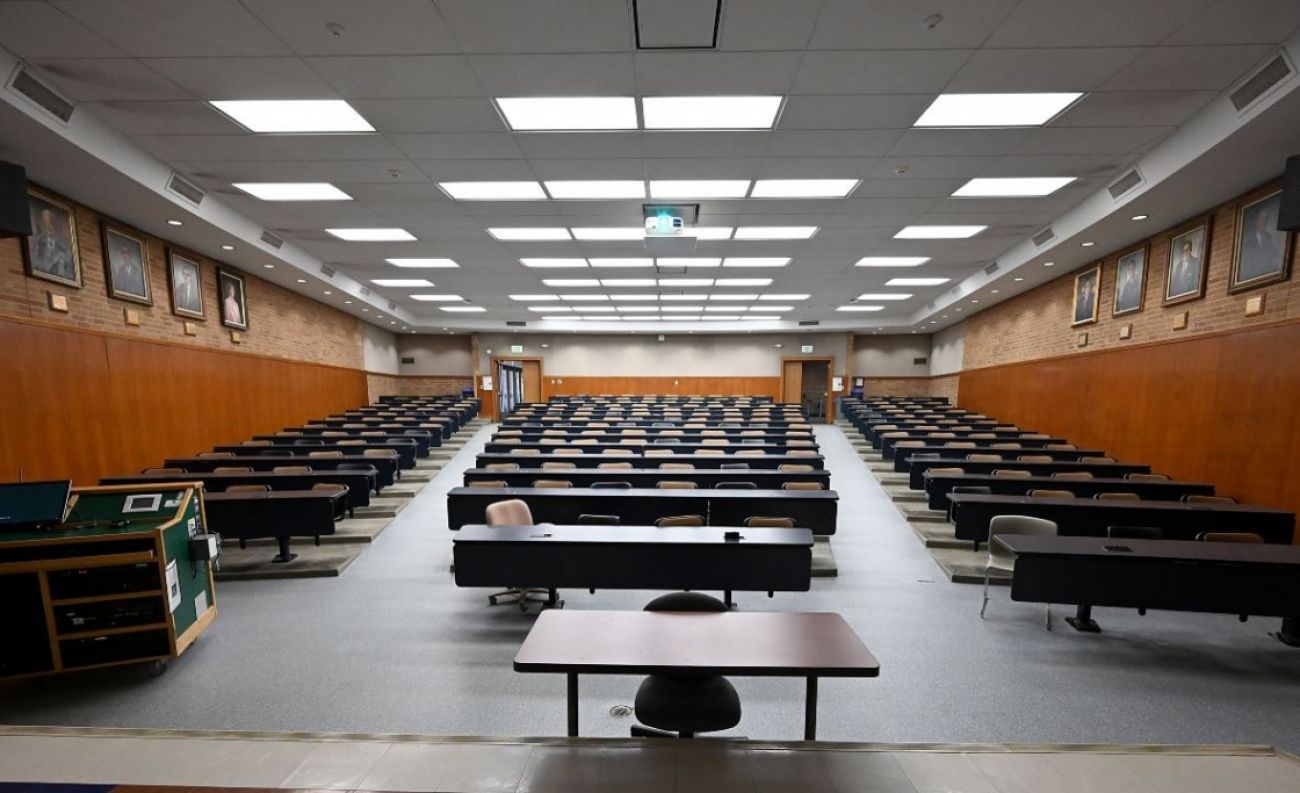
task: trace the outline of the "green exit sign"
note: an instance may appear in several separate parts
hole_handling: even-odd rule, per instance
[[[801,350],[801,354],[809,354],[813,353],[814,349],[814,345],[802,345]]]
[[[523,353],[524,349],[522,344],[513,344],[510,349],[511,353],[518,354]]]

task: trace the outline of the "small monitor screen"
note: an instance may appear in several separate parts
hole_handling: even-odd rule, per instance
[[[0,484],[0,531],[30,528],[35,526],[54,525],[62,522],[70,495],[71,481],[11,483]]]

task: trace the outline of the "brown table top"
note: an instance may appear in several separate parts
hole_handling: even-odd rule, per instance
[[[665,673],[755,676],[877,677],[880,665],[841,615],[834,613],[734,612],[722,613],[564,610],[541,613],[514,659],[514,669],[520,672],[645,675]]]

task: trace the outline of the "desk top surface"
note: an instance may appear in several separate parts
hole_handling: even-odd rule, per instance
[[[1169,540],[1154,540],[1065,536],[1044,536],[1004,534],[995,536],[994,540],[1016,555],[1033,555],[1156,560],[1276,564],[1300,566],[1300,547],[1282,545]],[[1128,548],[1128,551],[1107,550],[1108,547]]]
[[[262,492],[204,492],[204,502],[229,502],[267,500],[332,500],[345,498],[347,494],[342,491],[289,490]]]
[[[1074,479],[1039,476],[1015,478],[998,477],[990,474],[961,473],[963,474],[947,473],[935,474],[933,469],[929,469],[922,475],[928,480],[951,480],[964,482],[999,483],[1008,483],[1013,485],[1019,483],[1059,485],[1061,489],[1068,489],[1072,486],[1093,484],[1106,486],[1119,485],[1135,487],[1152,486],[1159,486],[1175,488],[1212,488],[1212,484],[1177,480],[1157,481],[1138,481],[1125,479],[1121,477],[1095,477],[1087,479]]]
[[[681,673],[764,676],[876,677],[880,670],[879,663],[840,614],[832,613],[733,612],[710,613],[563,610],[540,613],[513,662],[518,672],[568,672],[588,674],[634,674]]]
[[[968,503],[1023,506],[1032,505],[1094,509],[1206,512],[1234,512],[1250,514],[1265,514],[1294,515],[1290,511],[1261,505],[1202,503],[1187,503],[1175,501],[1141,500],[1098,500],[1087,498],[1054,498],[1002,495],[972,494],[950,494],[946,497],[958,504]]]
[[[611,545],[621,544],[702,546],[707,545],[812,547],[813,536],[810,530],[802,528],[777,528],[705,526],[699,527],[658,527],[646,525],[587,525],[489,526],[481,525],[465,525],[453,540],[453,544],[515,542],[549,544],[588,544]],[[724,534],[736,530],[742,537],[737,540],[726,540]]]
[[[594,498],[604,499],[657,498],[733,500],[777,499],[790,500],[838,500],[838,493],[832,490],[732,489],[702,489],[632,488],[609,489],[603,488],[522,488],[518,487],[494,488],[475,487],[471,486],[453,487],[448,496],[465,495],[494,496],[500,499],[511,497]],[[560,479],[564,471],[557,471],[555,478]],[[665,471],[662,475],[671,476],[672,471]]]

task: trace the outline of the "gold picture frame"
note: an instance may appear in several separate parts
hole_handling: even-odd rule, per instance
[[[1101,277],[1101,264],[1097,263],[1075,275],[1072,305],[1072,317],[1071,328],[1095,323],[1098,319],[1099,307],[1099,296]]]
[[[28,195],[32,235],[23,238],[21,246],[25,270],[28,276],[76,288],[83,287],[82,270],[78,243],[75,210],[71,204],[41,190],[29,186]]]

